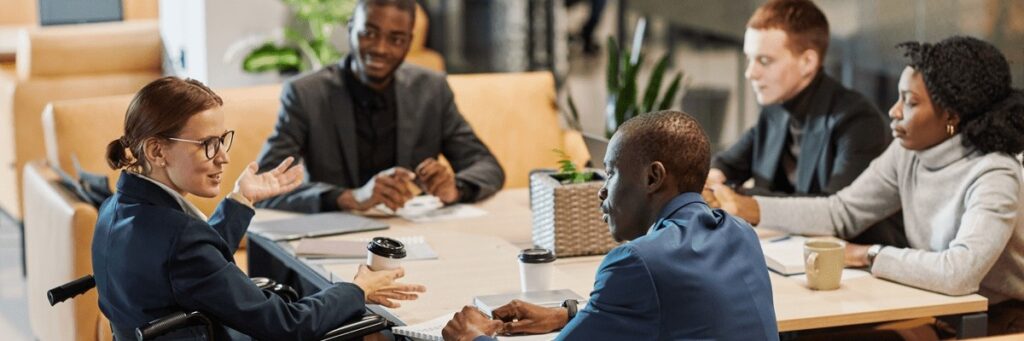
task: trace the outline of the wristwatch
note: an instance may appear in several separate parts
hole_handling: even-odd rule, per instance
[[[880,244],[876,244],[872,245],[868,248],[867,253],[868,267],[870,268],[873,264],[876,257],[884,246]]]
[[[576,316],[578,309],[578,301],[574,299],[568,299],[563,302],[561,306],[567,309],[568,315],[567,322],[572,320]]]

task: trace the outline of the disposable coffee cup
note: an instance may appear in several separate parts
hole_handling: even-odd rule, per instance
[[[554,266],[553,263],[556,258],[552,251],[544,248],[531,248],[522,250],[518,256],[520,268],[521,291],[525,292],[550,290],[551,284],[551,278]]]
[[[406,250],[403,243],[395,239],[384,237],[376,237],[368,243],[367,264],[371,270],[377,271],[382,270],[389,270],[398,268],[401,264],[401,260],[406,257]]]
[[[844,266],[845,246],[845,242],[841,240],[833,238],[810,238],[805,241],[804,248],[804,257],[807,282],[809,288],[815,290],[834,290],[839,288]]]

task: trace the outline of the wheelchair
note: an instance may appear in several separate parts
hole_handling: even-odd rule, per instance
[[[136,329],[135,334],[138,340],[154,340],[175,330],[199,326],[206,327],[207,340],[213,340],[215,321],[199,311],[177,312],[154,320]],[[378,332],[391,327],[390,323],[384,318],[379,315],[367,311],[363,316],[347,321],[343,325],[328,332],[321,340],[326,341],[358,340],[365,336]],[[91,275],[87,275],[47,291],[47,297],[51,306],[87,292],[95,287],[95,278]],[[267,278],[256,277],[251,279],[260,289],[278,295],[288,303],[299,299],[299,295],[295,290],[288,286]]]

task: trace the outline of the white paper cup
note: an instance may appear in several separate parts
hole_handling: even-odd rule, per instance
[[[551,279],[554,266],[555,257],[551,250],[540,248],[522,250],[518,257],[519,261],[521,288],[521,292],[541,291],[550,290],[551,284]]]
[[[367,259],[366,263],[370,269],[375,271],[396,269],[401,266],[401,260],[406,257],[406,253],[404,244],[397,240],[385,237],[375,237],[372,241],[368,243],[367,250]]]

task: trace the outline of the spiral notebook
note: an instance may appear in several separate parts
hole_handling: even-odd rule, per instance
[[[443,341],[442,331],[446,324],[454,317],[454,313],[450,313],[422,323],[407,326],[393,327],[392,332],[396,335],[400,335],[409,337],[415,340],[438,341]],[[505,336],[501,336],[497,337],[498,340],[521,341],[547,341],[552,340],[557,336],[557,332],[545,334],[535,335]]]
[[[392,332],[396,335],[406,336],[417,340],[438,341],[443,341],[442,331],[447,322],[453,318],[454,313],[450,314],[446,314],[431,320],[417,324],[397,327],[392,327]]]

